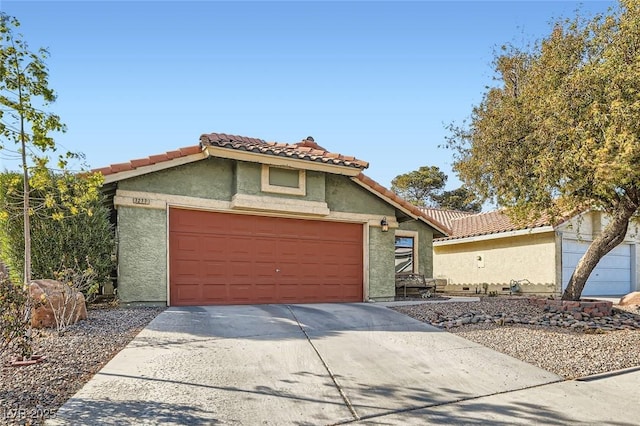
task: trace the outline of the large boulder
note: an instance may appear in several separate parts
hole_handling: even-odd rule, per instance
[[[85,299],[81,292],[74,290],[60,282],[53,280],[46,279],[42,280],[35,280],[30,283],[29,289],[30,295],[37,303],[37,307],[32,311],[31,320],[31,325],[36,328],[57,327],[56,317],[55,313],[57,313],[59,319],[63,325],[70,325],[87,318]]]
[[[640,292],[636,291],[628,294],[624,296],[620,299],[619,305],[622,306],[635,305],[639,305],[640,307]]]

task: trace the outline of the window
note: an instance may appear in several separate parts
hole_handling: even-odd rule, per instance
[[[263,192],[267,192],[294,195],[306,195],[306,178],[305,171],[293,169],[263,165],[262,167],[261,188]]]
[[[396,235],[395,240],[395,273],[414,272],[414,261],[415,253],[414,249],[415,243],[414,237],[410,236],[400,236]]]

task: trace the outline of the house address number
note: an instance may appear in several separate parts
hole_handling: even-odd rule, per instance
[[[145,205],[149,205],[150,203],[150,199],[146,198],[133,198],[133,204]]]

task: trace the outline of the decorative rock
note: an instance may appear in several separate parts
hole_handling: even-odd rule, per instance
[[[625,329],[640,330],[640,315],[624,310],[610,311],[607,316],[600,310],[602,301],[591,301],[571,302],[573,306],[577,303],[585,309],[576,311],[564,309],[554,313],[547,311],[544,304],[546,300],[528,298],[517,301],[518,307],[517,311],[507,309],[503,310],[492,309],[487,311],[466,311],[459,309],[445,313],[439,310],[427,317],[420,317],[435,326],[447,329],[457,328],[475,324],[482,324],[504,326],[512,326],[520,324],[527,326],[559,327],[570,328],[576,331],[588,330],[598,333]],[[495,300],[491,302],[498,305],[500,300]],[[603,310],[608,309],[605,305]]]
[[[612,311],[612,302],[606,301],[585,299],[578,301],[569,301],[553,299],[544,299],[532,297],[528,300],[533,304],[542,307],[547,312],[564,312],[570,315],[576,313],[583,313],[588,316],[592,316],[598,313],[602,313],[604,315],[610,315]]]
[[[636,305],[640,306],[640,291],[636,291],[628,294],[624,296],[620,299],[619,304],[621,306]]]
[[[85,299],[82,293],[75,291],[69,294],[70,288],[57,281],[45,279],[32,281],[29,287],[30,296],[37,302],[43,302],[37,308],[32,311],[31,321],[31,325],[36,328],[56,327],[57,325],[54,312],[58,312],[61,317],[64,313],[65,318],[63,319],[66,324],[73,324],[80,320],[83,320],[87,318]]]

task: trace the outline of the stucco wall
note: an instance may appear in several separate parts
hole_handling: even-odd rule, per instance
[[[358,185],[345,176],[333,175],[326,175],[326,201],[331,211],[377,214],[394,217],[395,213],[394,207],[386,203],[378,197]]]
[[[432,229],[423,225],[422,223],[415,220],[400,223],[399,229],[402,230],[413,231],[418,232],[418,273],[425,275],[427,277],[433,277],[433,233]]]
[[[381,228],[370,228],[369,245],[370,249],[369,270],[369,298],[374,300],[383,301],[391,301],[395,296],[395,272],[394,265],[395,261],[394,248],[394,232],[381,232]]]
[[[533,285],[523,286],[523,292],[554,293],[556,286],[556,244],[554,231],[542,234],[535,234],[466,243],[452,245],[434,246],[434,257],[433,262],[434,276],[438,278],[446,278],[451,285],[468,286],[477,287],[485,283],[493,286],[489,290],[499,290],[513,279],[517,280],[528,279]]]
[[[153,173],[124,180],[118,183],[118,190],[142,191],[178,195],[187,195],[206,199],[231,200],[233,193],[233,161],[225,159],[209,158],[204,160]]]
[[[370,227],[369,232],[369,298],[382,301],[392,300],[395,295],[394,245],[395,241],[393,230],[383,233],[380,227]],[[344,176],[332,175],[326,175],[326,201],[331,211],[379,215],[391,217],[395,217],[395,208]]]
[[[166,261],[167,257],[166,246],[167,237],[166,232],[166,211],[138,208],[120,207],[118,211],[118,276],[118,296],[123,303],[144,303],[163,304],[167,301],[166,280],[167,272]]]

